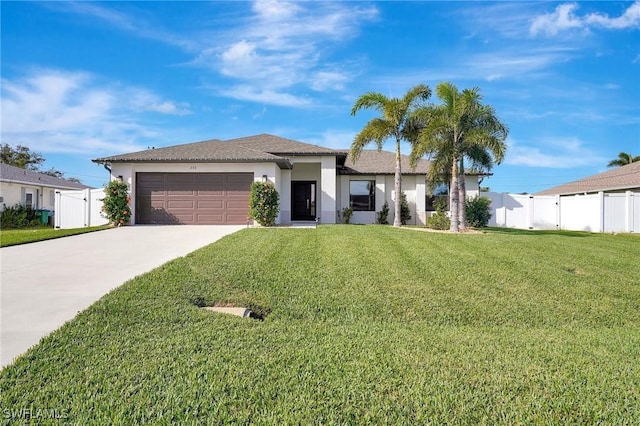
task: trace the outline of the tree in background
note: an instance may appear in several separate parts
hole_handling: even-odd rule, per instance
[[[19,144],[15,149],[5,142],[0,148],[0,162],[28,170],[39,171],[39,167],[45,160],[41,154],[33,152],[27,147]]]
[[[640,161],[640,156],[632,156],[632,154],[624,152],[620,152],[617,159],[610,161],[607,166],[610,167],[618,167],[630,164],[634,162],[636,162]]]
[[[39,153],[33,152],[27,147],[19,144],[15,149],[5,142],[0,148],[0,162],[24,169],[34,171],[58,178],[78,183],[81,183],[79,179],[75,178],[65,178],[64,173],[52,167],[50,170],[41,170],[40,166],[45,162],[45,158]]]
[[[380,116],[370,120],[356,136],[351,146],[350,155],[354,165],[365,146],[372,142],[381,150],[384,142],[390,138],[395,139],[395,151],[396,157],[394,190],[396,195],[394,202],[394,226],[398,227],[402,225],[401,218],[401,197],[398,195],[402,193],[401,180],[401,155],[400,144],[402,140],[410,141],[411,122],[410,118],[415,110],[421,106],[421,102],[427,100],[432,93],[428,86],[421,84],[412,88],[401,98],[390,98],[380,93],[370,92],[361,95],[356,101],[351,111],[352,116],[362,109],[373,109],[379,112]]]

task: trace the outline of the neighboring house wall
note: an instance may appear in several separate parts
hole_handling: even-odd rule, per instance
[[[35,209],[42,209],[53,210],[55,201],[55,189],[42,186],[38,186],[11,182],[0,182],[0,197],[2,197],[0,204],[0,211],[4,210],[4,206],[10,207],[18,204],[25,206],[26,204],[27,194],[31,194],[32,206]]]

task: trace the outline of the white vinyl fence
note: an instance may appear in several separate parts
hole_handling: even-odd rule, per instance
[[[76,190],[56,191],[55,202],[55,206],[54,225],[56,229],[69,229],[93,226],[105,225],[109,222],[102,214],[101,210],[103,205],[104,189],[86,189],[84,190]]]
[[[480,194],[491,200],[491,218],[488,226],[506,227],[523,229],[574,230],[596,232],[640,232],[640,193],[628,191],[624,193],[606,193],[600,192],[595,194],[560,196],[539,196],[489,192]]]

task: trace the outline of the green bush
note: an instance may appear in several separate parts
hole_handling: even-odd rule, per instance
[[[4,209],[0,214],[0,228],[5,229],[10,229],[23,228],[37,226],[41,226],[42,224],[36,216],[35,210],[30,207],[25,207],[19,204],[7,207],[5,203]]]
[[[401,194],[401,223],[402,225],[406,225],[411,218],[410,210],[406,197],[406,195],[403,191]]]
[[[466,220],[468,225],[472,227],[478,228],[487,226],[491,217],[490,208],[491,201],[489,198],[476,196],[477,197],[471,198],[466,200]]]
[[[388,224],[389,205],[387,201],[386,200],[378,214],[377,212],[376,220],[378,224]]]
[[[274,226],[276,218],[279,212],[279,195],[273,184],[269,182],[254,182],[251,187],[250,198],[250,217],[263,226]]]
[[[105,198],[102,199],[103,203],[102,211],[111,224],[118,226],[124,225],[129,223],[131,218],[131,210],[129,205],[130,199],[128,189],[128,185],[124,182],[115,179],[105,186]]]
[[[347,207],[342,210],[342,216],[345,224],[349,224],[353,214],[353,210],[351,207]]]
[[[430,216],[427,220],[426,226],[433,229],[442,230],[446,230],[450,229],[450,220],[447,214],[446,207],[446,200],[438,199],[435,204],[436,213]]]

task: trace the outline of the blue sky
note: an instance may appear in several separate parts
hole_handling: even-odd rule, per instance
[[[506,159],[485,182],[493,191],[534,192],[606,170],[606,164],[622,150],[640,156],[640,1],[632,2],[285,2],[267,1],[245,2],[1,2],[2,143],[23,144],[44,155],[47,168],[53,167],[92,186],[102,186],[108,178],[105,169],[90,162],[91,158],[214,138],[223,139],[268,133],[334,148],[349,148],[354,136],[374,114],[367,112],[349,115],[356,97],[371,90],[390,96],[402,96],[409,87],[423,82],[433,88],[441,81],[451,81],[460,89],[479,86],[485,103],[492,105],[510,129]]]

